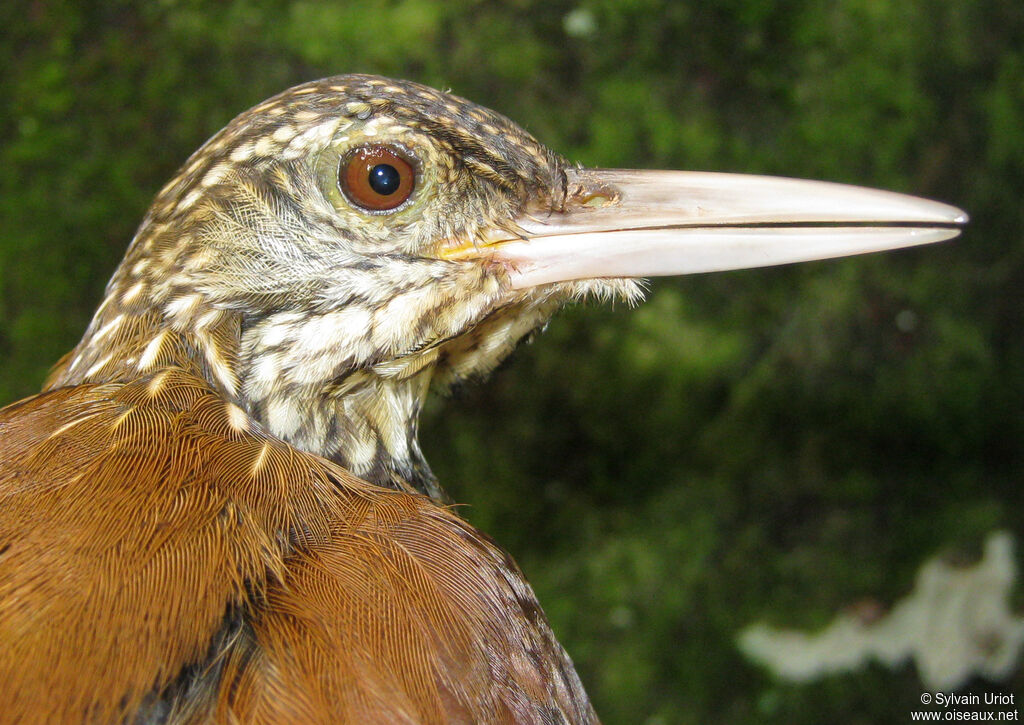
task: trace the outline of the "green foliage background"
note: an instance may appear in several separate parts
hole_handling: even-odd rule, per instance
[[[958,242],[868,258],[655,282],[647,303],[636,310],[570,309],[483,386],[462,390],[428,410],[422,437],[432,465],[473,522],[496,537],[522,564],[607,723],[884,723],[908,721],[921,691],[912,664],[894,672],[877,667],[803,686],[780,684],[741,657],[735,632],[754,620],[814,629],[849,604],[870,600],[888,604],[909,591],[919,563],[938,551],[974,552],[986,532],[1003,527],[1022,535],[1024,407],[1024,5],[1018,0],[721,0],[576,0],[325,2],[163,0],[159,2],[4,2],[0,19],[0,403],[37,391],[48,366],[76,342],[152,195],[192,150],[240,111],[296,82],[343,72],[380,72],[450,89],[515,118],[557,151],[589,165],[727,170],[822,178],[897,189],[951,201],[971,212],[973,224]],[[1003,689],[1024,691],[1020,674]]]

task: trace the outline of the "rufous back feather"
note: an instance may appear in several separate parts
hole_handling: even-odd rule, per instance
[[[81,385],[45,393],[0,411],[0,545],[0,687],[5,696],[3,722],[112,722],[136,718],[173,722],[574,722],[594,719],[582,688],[515,564],[478,532],[424,497],[388,491],[361,482],[324,460],[298,451],[267,435],[200,379],[180,370],[166,369],[127,384]]]

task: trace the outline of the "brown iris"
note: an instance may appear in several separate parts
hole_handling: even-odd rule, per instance
[[[396,208],[405,202],[412,193],[415,181],[415,172],[411,164],[395,150],[386,146],[377,145],[360,148],[343,159],[339,169],[339,181],[342,191],[353,204],[370,211],[388,211]]]

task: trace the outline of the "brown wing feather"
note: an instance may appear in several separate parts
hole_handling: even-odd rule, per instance
[[[378,489],[264,434],[197,378],[174,369],[127,384],[85,385],[52,391],[0,410],[0,722],[111,722],[127,719],[197,722],[587,722],[595,719],[582,688],[515,564],[481,534],[427,499]]]

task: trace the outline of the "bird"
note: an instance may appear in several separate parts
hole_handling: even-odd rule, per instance
[[[605,170],[572,165],[501,114],[421,84],[367,75],[342,75],[298,85],[242,113],[198,150],[153,200],[79,344],[57,363],[40,393],[0,410],[0,722],[62,723],[597,723],[584,687],[517,564],[493,540],[460,517],[419,449],[418,420],[428,391],[484,377],[567,302],[584,299],[640,301],[644,278],[795,262],[939,241],[957,236],[968,216],[952,206],[900,194],[812,181],[704,172]]]

